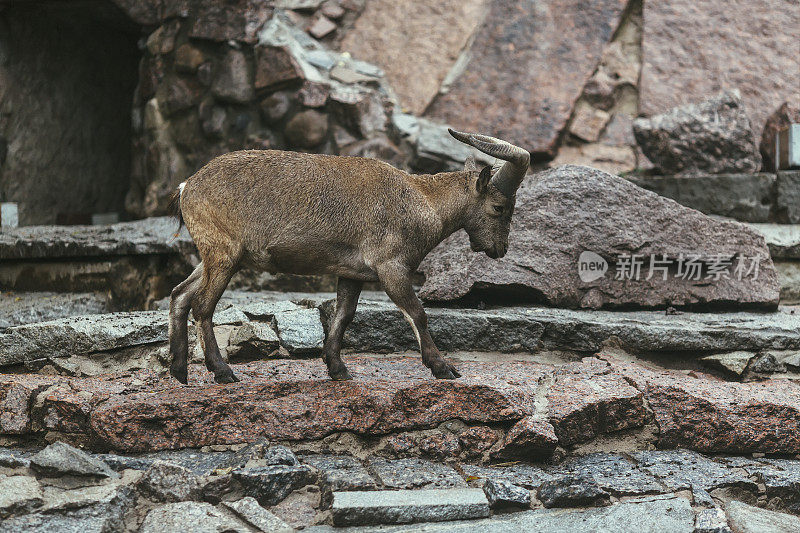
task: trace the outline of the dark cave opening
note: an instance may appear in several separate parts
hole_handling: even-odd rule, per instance
[[[141,54],[136,44],[141,31],[115,6],[106,0],[10,2],[0,6],[0,201],[18,203],[20,225],[64,223],[90,223],[93,214],[123,213],[125,195],[129,187],[131,159],[131,110]]]

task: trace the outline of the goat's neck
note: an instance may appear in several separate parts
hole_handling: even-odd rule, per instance
[[[437,244],[456,231],[464,227],[466,219],[469,213],[473,199],[471,192],[471,185],[474,180],[469,172],[452,172],[438,174],[431,177],[430,186],[426,188],[425,195],[438,216],[440,224],[439,232],[437,236]]]

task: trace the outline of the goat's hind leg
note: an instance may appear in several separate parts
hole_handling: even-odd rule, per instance
[[[359,296],[364,282],[339,277],[337,284],[336,308],[328,329],[328,335],[325,341],[323,353],[324,360],[327,366],[329,375],[333,380],[348,380],[352,379],[340,355],[342,341],[345,330],[352,320],[355,314]]]
[[[171,294],[169,317],[169,338],[170,352],[172,359],[170,370],[171,375],[183,384],[187,384],[188,380],[187,364],[188,360],[188,317],[192,301],[200,286],[204,266],[201,262],[186,279],[174,288]]]
[[[217,383],[230,383],[239,381],[228,364],[222,359],[213,328],[213,315],[215,308],[234,272],[234,268],[226,265],[222,267],[219,262],[213,268],[205,260],[206,266],[203,273],[202,283],[194,298],[192,305],[193,314],[198,328],[198,333],[202,336],[206,367],[210,371],[214,373],[214,378]]]

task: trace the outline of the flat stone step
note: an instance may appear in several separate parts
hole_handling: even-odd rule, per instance
[[[338,526],[358,525],[403,524],[418,522],[433,522],[482,518],[489,517],[489,505],[483,489],[456,488],[455,489],[423,490],[369,491],[334,492],[331,510],[334,524]]]
[[[547,457],[558,446],[571,446],[622,430],[635,431],[646,426],[652,416],[657,426],[658,445],[665,448],[685,447],[704,452],[800,454],[800,385],[789,379],[732,384],[702,373],[660,369],[602,354],[562,366],[526,361],[461,361],[456,364],[463,377],[456,380],[434,380],[417,357],[344,356],[354,380],[345,382],[331,382],[320,359],[259,361],[231,366],[242,382],[217,386],[203,366],[189,365],[189,386],[181,386],[167,374],[146,370],[90,377],[70,377],[35,374],[0,374],[0,434],[31,438],[50,432],[93,449],[141,452],[251,442],[262,437],[275,441],[306,441],[341,432],[378,436],[434,428],[453,419],[460,419],[476,437],[449,437],[457,442],[446,451],[446,439],[437,445],[447,455],[468,457],[475,449],[504,457]],[[477,440],[491,438],[487,447],[479,448]]]
[[[493,517],[489,519],[428,524],[424,525],[424,531],[432,533],[465,533],[477,531],[488,531],[500,533],[523,532],[521,531],[556,533],[594,533],[599,532],[632,533],[655,532],[690,533],[694,531],[695,514],[688,500],[672,496],[660,496],[627,501],[603,508],[570,510],[540,509]],[[348,528],[344,530],[327,527],[315,527],[307,530],[316,533],[342,531],[362,532],[369,531],[368,527]],[[396,533],[409,530],[407,526],[394,526],[380,529],[385,533]]]

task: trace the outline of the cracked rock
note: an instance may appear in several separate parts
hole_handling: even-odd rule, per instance
[[[288,533],[294,531],[292,527],[269,511],[260,506],[254,498],[250,497],[246,497],[234,502],[223,502],[222,505],[235,513],[240,518],[249,524],[263,532],[276,533]]]
[[[450,467],[442,464],[414,458],[390,460],[375,457],[370,459],[368,465],[382,484],[387,488],[400,489],[465,487],[466,483],[456,471]]]
[[[261,504],[267,506],[274,505],[281,501],[294,490],[314,482],[315,477],[311,467],[304,465],[293,466],[281,465],[273,465],[261,467],[241,469],[233,471],[233,479],[240,483],[246,496],[254,497]]]
[[[226,513],[207,503],[186,501],[166,504],[149,511],[138,533],[166,533],[178,531],[189,533],[211,533],[246,532],[249,528]]]
[[[175,502],[200,499],[202,493],[199,479],[189,470],[181,466],[163,461],[157,460],[146,470],[137,484],[137,488],[142,495],[153,501],[160,502]]]
[[[487,479],[484,484],[483,489],[489,503],[489,505],[492,509],[510,506],[529,507],[531,503],[531,496],[529,491],[508,481]]]
[[[30,458],[32,468],[43,475],[50,476],[73,475],[107,477],[116,478],[120,476],[104,462],[95,458],[80,450],[60,441],[51,444]]]
[[[572,475],[568,476],[562,476],[543,483],[538,489],[538,499],[542,501],[543,505],[548,508],[555,507],[574,507],[590,505],[606,505],[610,503],[610,498],[608,493],[599,487],[593,478],[587,475]]]
[[[43,503],[41,489],[35,478],[21,475],[13,476],[7,476],[0,474],[0,518],[19,512],[29,512]]]

